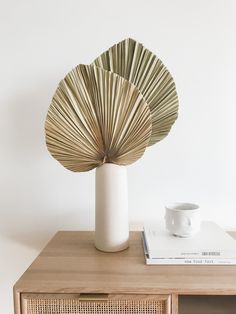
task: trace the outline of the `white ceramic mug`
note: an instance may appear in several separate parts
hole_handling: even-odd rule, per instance
[[[165,206],[166,212],[165,216],[166,226],[167,230],[174,235],[181,237],[189,237],[197,233],[200,229],[200,210],[198,205],[190,203],[170,203],[172,204],[168,204]]]

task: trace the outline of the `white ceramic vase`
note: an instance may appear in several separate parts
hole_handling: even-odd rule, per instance
[[[95,233],[95,245],[97,249],[107,252],[114,252],[123,250],[128,247],[129,233],[128,208],[127,172],[125,166],[121,166],[110,163],[106,163],[96,169],[96,202]]]

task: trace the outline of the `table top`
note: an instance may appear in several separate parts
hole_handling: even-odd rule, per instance
[[[130,232],[130,245],[128,249],[117,253],[105,253],[97,250],[94,246],[94,232],[84,231],[59,231],[42,251],[32,264],[17,282],[14,288],[16,293],[22,292],[39,293],[116,293],[177,294],[204,294],[223,295],[229,294],[236,295],[236,266],[226,265],[206,265],[202,266],[190,265],[164,265],[146,265],[145,262],[140,232]],[[232,234],[236,237],[236,233]]]

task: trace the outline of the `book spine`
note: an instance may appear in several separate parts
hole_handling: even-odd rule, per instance
[[[194,250],[190,252],[191,251],[185,251],[177,250],[177,249],[169,251],[170,250],[161,250],[161,249],[157,252],[153,251],[149,253],[149,257],[152,258],[189,258],[193,259],[195,258],[200,259],[198,258],[205,259],[209,259],[209,260],[217,258],[220,259],[224,258],[225,259],[232,259],[236,258],[236,251],[226,250],[206,250],[196,251]]]
[[[146,264],[149,265],[236,265],[236,259],[203,259],[199,258],[193,259],[185,258],[187,259],[175,258],[161,258],[151,259],[146,257]]]

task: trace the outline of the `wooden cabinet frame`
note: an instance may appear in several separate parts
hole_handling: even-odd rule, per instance
[[[93,297],[96,302],[96,297],[113,300],[121,298],[146,299],[158,298],[166,303],[167,314],[178,314],[178,298],[182,295],[229,295],[236,296],[236,266],[218,266],[214,265],[198,266],[191,265],[185,266],[149,266],[145,264],[140,232],[130,232],[130,249],[117,253],[106,253],[96,250],[94,246],[94,232],[87,232],[62,231],[57,233],[14,286],[14,298],[15,314],[28,314],[26,310],[27,299],[32,298],[80,298]]]

